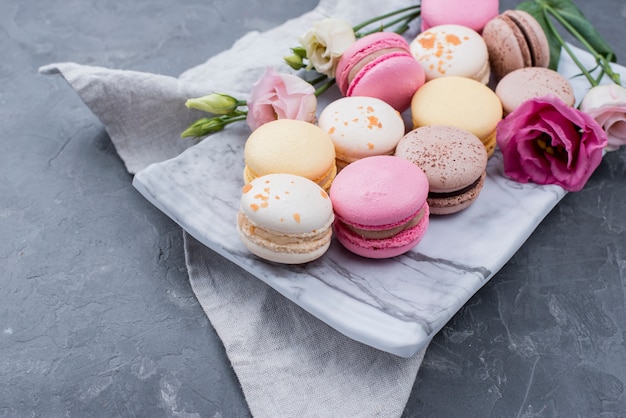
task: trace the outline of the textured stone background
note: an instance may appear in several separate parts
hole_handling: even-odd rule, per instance
[[[85,0],[20,1],[0,1],[0,118],[3,127],[0,139],[0,416],[57,416],[244,417],[250,414],[221,344],[188,286],[180,229],[145,200],[135,190],[103,127],[60,77],[43,77],[36,72],[40,65],[63,61],[176,75],[224,49],[248,30],[265,30],[315,7],[316,2],[259,1]],[[608,155],[583,192],[567,195],[499,274],[477,293],[431,343],[404,416],[479,417],[626,416],[626,346],[624,338],[626,327],[626,150]],[[626,8],[622,0],[576,1],[621,56],[626,59]],[[501,1],[501,9],[513,7],[517,2]]]

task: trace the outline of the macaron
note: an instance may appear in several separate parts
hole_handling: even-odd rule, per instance
[[[395,156],[372,156],[355,161],[339,172],[329,191],[335,214],[334,230],[336,238],[346,249],[360,256],[377,259],[394,257],[407,252],[419,243],[428,229],[429,221],[429,208],[426,200],[428,192],[428,180],[420,168],[409,161]]]
[[[420,33],[410,44],[411,52],[424,69],[426,81],[445,76],[461,76],[471,78],[484,84],[488,84],[490,77],[490,68],[488,52],[485,42],[479,33],[465,26],[453,24],[446,24],[432,27]]]
[[[491,20],[485,25],[482,34],[488,49],[490,60],[491,69],[497,81],[513,70],[528,67],[548,67],[550,63],[550,50],[547,38],[541,26],[533,16],[522,10],[507,10]]]
[[[304,121],[287,119],[279,119],[262,125],[251,133],[246,142],[244,149],[244,158],[245,166],[243,176],[244,182],[248,183],[254,179],[268,174],[279,173],[287,173],[302,176],[311,180],[327,191],[337,172],[334,145],[328,133],[315,125]]]
[[[499,14],[499,0],[421,0],[421,32],[435,26],[445,24],[456,24],[468,27],[478,32],[480,32],[489,20],[490,20]]]
[[[366,96],[378,98],[386,102],[401,113],[409,107],[412,96],[418,88],[422,86],[425,80],[424,72],[411,53],[408,42],[401,36],[392,32],[376,32],[360,38],[344,51],[337,65],[336,78],[338,86],[343,96]]]
[[[411,106],[411,115],[414,128],[433,125],[450,125],[467,130],[479,138],[485,147],[489,157],[493,155],[496,145],[496,127],[503,115],[502,104],[493,90],[481,83],[465,77],[452,76],[433,79],[423,85],[414,95]]]
[[[340,170],[348,164],[362,158],[377,155],[389,155],[393,153],[397,144],[404,135],[405,131],[404,121],[399,113],[391,105],[377,98],[361,96],[352,96],[338,99],[327,105],[321,112],[318,119],[318,126],[328,133],[334,144],[335,148],[337,169]]]
[[[282,173],[260,176],[243,186],[237,223],[237,227],[241,240],[250,252],[266,260],[287,264],[298,264],[310,262],[322,256],[329,248],[332,236],[332,225],[334,218],[331,202],[328,195],[319,185],[304,177]]]
[[[468,131],[460,128],[444,125],[434,125],[421,127],[408,132],[398,144],[395,155],[410,161],[420,167],[427,177],[429,184],[429,191],[427,201],[432,215],[446,215],[458,212],[470,206],[478,197],[483,187],[485,178],[488,159],[487,153],[481,141],[474,135]]]
[[[539,67],[527,67],[510,72],[499,81],[496,86],[495,92],[502,104],[505,115],[513,111],[528,99],[550,95],[556,96],[569,106],[575,105],[575,94],[572,85],[566,78],[556,71],[547,68]]]

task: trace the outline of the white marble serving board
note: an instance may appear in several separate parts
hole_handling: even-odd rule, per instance
[[[243,180],[243,148],[249,132],[245,126],[230,126],[230,140],[226,141],[218,136],[208,138],[173,159],[150,166],[136,175],[133,183],[142,195],[202,243],[248,271],[295,303],[348,337],[395,355],[409,357],[417,353],[488,280],[502,267],[527,239],[536,227],[566,193],[558,186],[523,185],[504,178],[501,156],[498,152],[491,158],[483,191],[473,205],[458,214],[440,217],[432,216],[430,226],[422,242],[407,254],[388,260],[370,260],[351,254],[335,242],[322,258],[302,266],[282,265],[266,262],[249,253],[240,241],[236,229],[236,219]],[[584,83],[574,82],[574,86],[579,100],[587,88]],[[563,64],[558,70],[569,76],[576,74],[577,69]]]

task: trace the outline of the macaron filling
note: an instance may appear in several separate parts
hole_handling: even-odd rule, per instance
[[[510,19],[517,28],[521,33],[525,41],[524,44],[528,49],[529,53],[529,66],[538,66],[539,64],[537,61],[542,51],[538,51],[534,48],[537,43],[536,35],[528,30],[524,24],[515,14],[511,13],[506,15],[506,18]]]
[[[375,51],[366,56],[359,61],[352,67],[348,73],[347,82],[352,83],[355,78],[361,70],[365,68],[368,64],[372,63],[372,64],[379,60],[379,58],[383,57],[396,56],[406,56],[407,52],[404,48],[396,47],[390,47]]]
[[[238,225],[240,232],[254,243],[267,249],[278,252],[295,253],[310,253],[312,249],[319,248],[329,245],[332,234],[332,230],[329,224],[320,230],[315,230],[310,233],[296,234],[287,234],[260,227],[251,223],[249,219],[241,211],[238,215]]]
[[[480,186],[484,182],[485,172],[479,178],[469,185],[461,189],[453,191],[443,192],[437,192],[429,191],[428,196],[429,199],[444,199],[459,196],[471,191]]]
[[[376,227],[368,226],[363,225],[359,226],[352,224],[348,224],[342,220],[338,219],[344,226],[344,227],[366,239],[387,239],[397,235],[398,234],[403,231],[414,227],[425,217],[425,208],[423,205],[418,212],[412,216],[407,220],[393,226],[380,226]]]

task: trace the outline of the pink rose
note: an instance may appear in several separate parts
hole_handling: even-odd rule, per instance
[[[546,96],[526,101],[498,124],[496,134],[497,143],[502,152],[505,174],[512,179],[521,183],[533,182],[539,184],[556,184],[571,192],[581,190],[601,161],[604,147],[607,143],[607,135],[599,124],[588,114],[567,105],[555,96]]]
[[[317,102],[314,86],[297,76],[288,74],[279,73],[269,66],[263,77],[253,84],[250,97],[247,102],[248,110],[246,120],[252,131],[265,123],[278,119],[293,119],[314,122],[316,117]]]
[[[594,118],[602,127],[607,132],[608,140],[607,151],[613,151],[626,144],[626,88],[615,84],[598,85],[590,89],[583,99],[580,105],[580,109]]]

